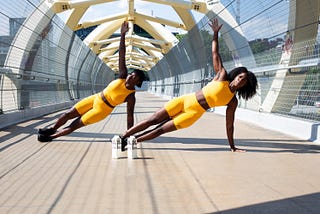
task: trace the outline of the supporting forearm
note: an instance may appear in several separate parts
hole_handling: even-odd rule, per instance
[[[235,150],[236,148],[234,144],[234,140],[233,135],[234,131],[234,127],[233,126],[231,127],[227,127],[227,136],[229,144],[231,150]]]
[[[133,116],[128,116],[127,123],[127,130],[131,128],[134,124],[134,121]]]

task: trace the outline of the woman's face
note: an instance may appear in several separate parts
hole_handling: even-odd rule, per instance
[[[129,84],[136,85],[141,82],[139,76],[135,73],[134,72],[130,74],[127,76],[127,81],[131,83]]]
[[[234,85],[238,88],[240,88],[246,85],[248,76],[247,73],[241,73],[237,75],[234,80]]]

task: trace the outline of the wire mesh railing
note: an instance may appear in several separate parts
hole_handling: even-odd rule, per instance
[[[0,113],[2,114],[20,110],[30,109],[67,102],[84,97],[101,90],[110,81],[114,78],[114,74],[96,55],[91,53],[90,49],[76,36],[72,30],[67,27],[65,23],[48,8],[44,1],[24,1],[20,0],[14,2],[10,1],[6,4],[0,5],[0,24],[1,30],[0,37]]]
[[[295,7],[306,7],[300,2],[271,0],[273,1],[242,2],[247,5],[240,8],[241,18],[233,26],[223,23],[226,30],[221,33],[219,38],[220,52],[225,68],[230,71],[237,66],[245,66],[256,74],[259,84],[258,94],[250,101],[240,100],[239,106],[250,110],[268,112],[285,116],[314,121],[319,121],[320,109],[320,49],[319,30],[316,16],[315,20],[307,19],[306,23],[294,25],[295,14],[289,11],[295,11]],[[175,97],[201,89],[206,83],[212,79],[214,74],[212,66],[211,51],[212,32],[208,25],[210,19],[217,18],[221,21],[231,18],[226,11],[236,11],[231,8],[236,6],[235,1],[221,1],[227,7],[222,10],[208,13],[195,28],[197,30],[189,31],[186,39],[181,41],[177,46],[171,50],[173,56],[182,52],[186,54],[174,57],[166,56],[151,70],[150,75],[154,81],[150,83],[150,92],[170,97]],[[159,77],[166,67],[162,65],[169,65],[171,71],[164,81]],[[316,12],[312,6],[308,12],[300,12],[299,16],[308,16]],[[239,41],[244,33],[247,39],[247,43]],[[230,40],[232,34],[238,36],[239,40]],[[189,38],[202,38],[201,42],[195,41]],[[180,57],[183,64],[183,69],[179,64]],[[186,46],[186,42],[196,44]],[[249,13],[241,12],[250,10],[247,8],[252,8]],[[188,60],[195,52],[196,56]],[[239,31],[240,27],[243,32]]]

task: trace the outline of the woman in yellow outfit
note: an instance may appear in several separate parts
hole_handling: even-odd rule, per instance
[[[108,116],[112,111],[114,107],[127,101],[127,127],[128,129],[132,127],[134,123],[134,117],[133,117],[135,101],[135,86],[141,87],[142,83],[145,78],[143,71],[135,70],[129,75],[125,63],[125,35],[128,30],[128,23],[124,22],[121,27],[121,35],[119,49],[119,78],[113,81],[101,92],[90,96],[81,100],[59,118],[53,127],[49,128],[39,129],[38,136],[38,140],[41,142],[48,142],[55,138],[66,135],[84,126],[100,121]],[[69,120],[76,118],[71,124],[60,131],[57,130]]]
[[[245,67],[239,67],[234,69],[228,74],[223,66],[219,52],[218,37],[218,33],[222,26],[218,23],[217,19],[212,20],[209,24],[214,33],[212,44],[212,53],[214,68],[216,74],[213,80],[202,89],[194,93],[181,96],[173,99],[166,103],[165,106],[155,113],[149,118],[142,121],[125,132],[122,139],[124,145],[126,142],[126,138],[139,132],[144,130],[153,125],[159,125],[154,128],[136,136],[138,142],[153,139],[165,133],[188,127],[190,126],[201,117],[204,112],[210,108],[218,106],[227,106],[226,115],[226,124],[228,141],[231,149],[231,151],[245,151],[235,147],[233,138],[234,126],[234,115],[238,102],[236,94],[246,100],[255,95],[257,88],[257,80],[254,74],[246,69]]]

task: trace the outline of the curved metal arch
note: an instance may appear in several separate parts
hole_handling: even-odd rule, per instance
[[[117,73],[117,65],[116,61],[118,48],[118,40],[108,40],[120,27],[123,21],[129,21],[131,26],[136,25],[142,28],[153,37],[153,41],[146,38],[137,38],[134,32],[127,32],[126,43],[128,55],[127,67],[138,67],[146,71],[150,70],[152,66],[162,58],[164,54],[168,53],[170,49],[176,45],[178,41],[174,35],[162,25],[189,30],[195,25],[195,20],[191,12],[193,10],[202,13],[208,12],[208,6],[206,1],[194,0],[190,1],[178,0],[169,0],[165,1],[155,0],[144,0],[142,1],[166,5],[174,10],[180,18],[181,22],[174,21],[159,17],[151,16],[136,12],[134,8],[134,0],[128,0],[128,8],[127,12],[104,17],[94,20],[79,22],[90,7],[94,5],[109,3],[116,0],[46,0],[47,3],[55,13],[59,13],[70,10],[69,16],[67,18],[66,23],[73,31],[83,28],[98,25],[98,27],[90,33],[84,41],[94,53],[98,55],[108,65]],[[141,59],[141,53],[146,56],[145,60]],[[132,51],[134,48],[142,50],[140,52]]]

